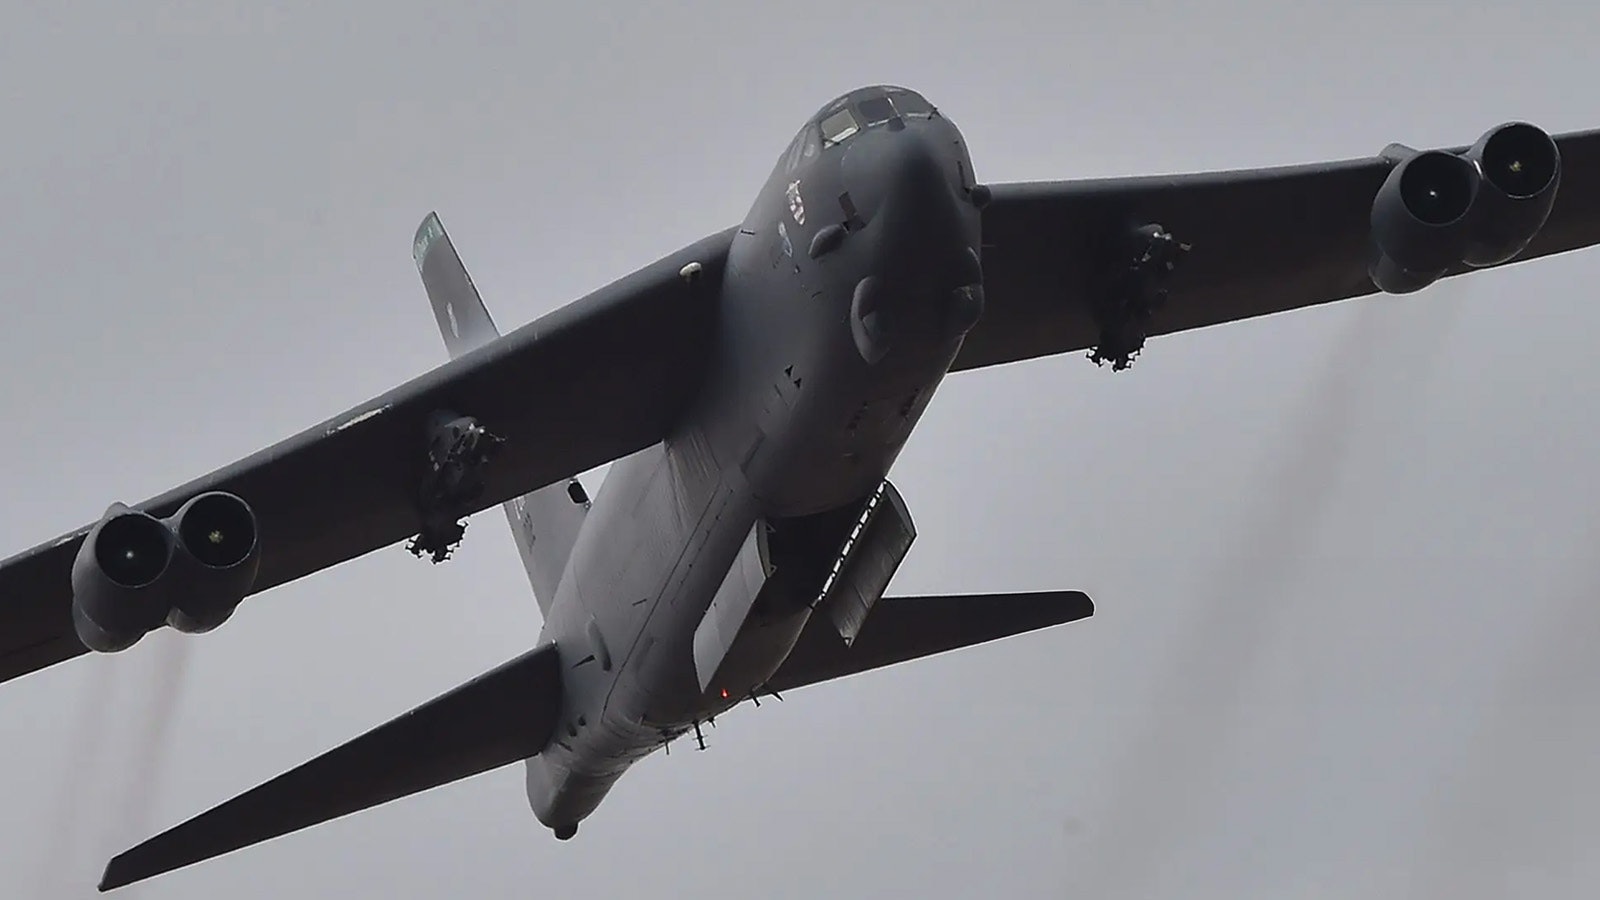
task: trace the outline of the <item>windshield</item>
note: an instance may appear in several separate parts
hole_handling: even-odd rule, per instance
[[[785,154],[785,167],[788,172],[793,173],[803,164],[808,162],[815,157],[819,149],[819,140],[817,134],[817,126],[809,123],[794,139]]]
[[[848,106],[824,118],[820,124],[824,147],[830,147],[842,142],[856,133],[860,127],[852,111]]]
[[[882,123],[887,121],[895,116],[895,109],[887,96],[866,98],[859,102],[858,108],[867,125],[870,126]]]
[[[908,118],[929,118],[936,114],[935,108],[917,93],[901,88],[871,88],[856,92],[835,102],[836,109],[823,117],[819,124],[823,147],[828,148],[842,143],[864,129]]]
[[[889,94],[896,111],[900,116],[925,118],[934,115],[934,109],[931,104],[918,94],[908,90],[899,90]]]

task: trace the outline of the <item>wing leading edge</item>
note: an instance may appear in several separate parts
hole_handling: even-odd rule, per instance
[[[1108,257],[1107,239],[1147,223],[1158,223],[1192,248],[1168,282],[1168,299],[1153,315],[1147,334],[1153,337],[1376,293],[1367,271],[1372,200],[1395,163],[1385,156],[1317,164],[1184,175],[991,185],[992,197],[983,214],[986,309],[952,366],[952,372],[1087,349],[1099,342],[1090,304]],[[1562,160],[1562,178],[1551,214],[1534,241],[1511,263],[1600,244],[1600,130],[1555,136]],[[1473,270],[1457,264],[1446,277]]]
[[[471,511],[481,510],[661,441],[700,384],[712,334],[715,303],[734,228],[698,242],[317,426],[135,507],[166,517],[188,499],[207,490],[228,490],[250,503],[258,519],[262,558],[252,595],[408,538],[423,526],[416,502],[427,457],[428,418],[440,408],[474,416],[505,439]],[[0,682],[85,653],[72,625],[70,567],[91,525],[0,562]]]

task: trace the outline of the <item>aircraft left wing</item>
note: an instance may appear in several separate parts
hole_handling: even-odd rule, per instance
[[[1143,225],[1158,224],[1189,249],[1167,280],[1167,297],[1150,318],[1144,334],[1151,337],[1265,315],[1378,292],[1368,273],[1374,198],[1399,160],[1389,155],[1307,165],[1197,174],[991,185],[991,199],[982,211],[985,312],[964,342],[952,372],[1096,347],[1102,343],[1093,305],[1106,290],[1106,277],[1127,264],[1128,245],[1120,243]],[[1600,129],[1554,136],[1560,155],[1561,179],[1548,220],[1533,240],[1510,263],[1600,244]],[[1448,268],[1445,278],[1473,270],[1459,263]]]
[[[286,440],[134,507],[163,518],[203,491],[225,490],[247,501],[257,518],[259,564],[251,595],[416,535],[424,524],[417,502],[428,465],[430,418],[440,410],[471,416],[505,441],[484,470],[483,489],[462,514],[473,513],[661,441],[701,381],[712,333],[715,302],[734,228],[697,242],[469,353]],[[0,563],[0,682],[87,652],[73,628],[71,570],[91,524]]]

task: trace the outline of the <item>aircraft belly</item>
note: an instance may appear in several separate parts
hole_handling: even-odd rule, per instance
[[[757,519],[808,516],[859,503],[881,484],[959,348],[959,338],[908,347],[877,362],[865,361],[847,327],[853,289],[879,265],[867,233],[819,261],[799,252],[773,257],[785,206],[764,223],[752,219],[734,240],[722,289],[718,340],[707,387],[672,438],[618,463],[597,497],[569,579],[588,620],[566,626],[579,644],[594,645],[585,628],[600,632],[617,669],[604,680],[603,715],[639,742],[691,721],[703,711],[708,672],[696,669],[697,648],[704,668],[732,653],[727,682],[735,686],[776,665],[805,620],[771,617],[733,653],[733,645],[745,622],[735,609],[696,635]],[[791,241],[802,230],[789,227]]]
[[[863,279],[880,274],[884,261],[870,231],[851,236],[839,249],[816,260],[803,251],[814,225],[796,225],[784,206],[754,210],[733,243],[720,311],[724,338],[712,383],[719,402],[707,405],[706,431],[723,465],[738,468],[767,515],[806,516],[854,502],[884,479],[959,349],[960,337],[930,337],[924,342],[908,342],[874,364],[863,359],[849,325],[854,292]],[[784,236],[803,243],[791,254],[775,251]],[[885,293],[900,299],[902,292],[891,278]],[[934,306],[932,299],[904,294],[918,305]]]
[[[541,822],[554,827],[577,822],[592,812],[626,769],[662,744],[661,730],[646,721],[652,708],[677,705],[678,678],[694,683],[691,642],[697,597],[709,602],[709,592],[700,590],[701,574],[723,563],[725,534],[739,535],[739,505],[705,459],[703,442],[691,433],[618,461],[594,502],[585,528],[544,633],[561,649],[566,707],[548,749],[525,762],[527,800]]]
[[[741,477],[723,472],[700,428],[689,426],[662,444],[619,462],[598,493],[566,583],[574,590],[546,627],[556,641],[576,648],[570,655],[580,659],[597,651],[595,645],[602,642],[614,670],[605,674],[589,663],[577,669],[598,680],[599,698],[571,698],[588,710],[576,734],[557,733],[573,751],[569,764],[581,770],[633,759],[660,743],[660,729],[645,721],[672,720],[673,710],[690,708],[698,693],[694,667],[693,634],[756,516],[752,497]]]
[[[743,485],[723,485],[706,511],[699,526],[689,537],[680,560],[671,573],[646,624],[637,656],[630,658],[623,680],[632,683],[633,691],[613,693],[614,698],[629,701],[629,708],[617,708],[627,720],[665,727],[685,724],[692,719],[700,693],[695,667],[694,635],[756,520],[754,498]]]
[[[544,825],[554,828],[577,823],[595,811],[623,773],[622,769],[601,773],[579,771],[548,753],[544,753],[527,760],[525,766],[525,791],[535,817]]]
[[[766,589],[772,569],[766,538],[766,524],[758,519],[750,530],[729,570],[713,597],[709,607],[695,629],[692,642],[695,667],[699,691],[705,691],[719,671],[758,599]]]

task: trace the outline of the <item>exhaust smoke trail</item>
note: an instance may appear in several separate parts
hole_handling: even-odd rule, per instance
[[[102,865],[131,840],[147,838],[161,777],[172,748],[172,729],[192,649],[180,635],[157,632],[146,638],[150,669],[129,674],[127,667],[134,659],[95,659],[87,690],[80,701],[74,727],[62,762],[62,781],[47,844],[35,882],[41,900],[93,895]],[[128,703],[130,694],[136,707],[131,722],[113,726],[112,714]],[[97,824],[102,832],[96,837],[87,832]],[[131,737],[117,734],[131,727]]]
[[[1316,375],[1277,462],[1262,473],[1260,487],[1241,515],[1235,550],[1224,557],[1208,582],[1198,586],[1193,622],[1168,652],[1157,702],[1122,753],[1112,773],[1110,803],[1102,813],[1085,868],[1071,876],[1086,897],[1150,897],[1164,861],[1203,824],[1206,811],[1216,808],[1216,773],[1237,730],[1248,679],[1293,603],[1291,589],[1315,530],[1333,503],[1363,410],[1380,385],[1389,402],[1408,402],[1395,396],[1395,385],[1421,386],[1459,313],[1459,299],[1417,304],[1379,296],[1360,305]]]
[[[146,640],[164,639],[162,644],[154,648],[154,669],[142,696],[145,707],[133,724],[134,733],[124,745],[126,752],[119,756],[122,771],[117,775],[123,791],[116,815],[106,817],[108,826],[102,837],[102,851],[113,854],[127,848],[125,844],[147,838],[152,824],[155,799],[172,749],[172,731],[191,658],[191,643],[177,633],[157,632]]]
[[[94,671],[87,673],[89,681],[80,702],[62,759],[61,786],[57,793],[60,799],[54,806],[46,845],[35,880],[38,897],[48,900],[67,896],[71,885],[78,882],[73,876],[83,859],[82,835],[85,797],[105,746],[116,674],[110,660],[92,660]]]

